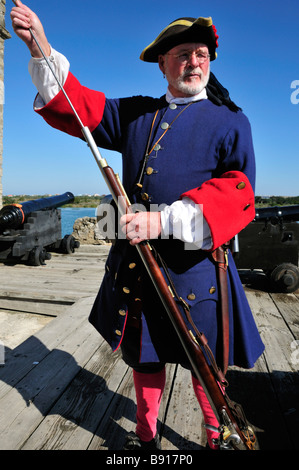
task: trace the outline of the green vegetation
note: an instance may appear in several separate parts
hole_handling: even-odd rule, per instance
[[[288,197],[278,196],[271,196],[267,197],[261,196],[255,196],[255,203],[256,207],[274,206],[289,205],[295,205],[299,204],[299,196],[292,196]],[[90,208],[97,207],[104,195],[80,195],[75,197],[75,199],[73,203],[66,205],[62,207],[83,207]],[[3,196],[3,205],[6,205],[16,203],[21,203],[28,200],[37,199],[44,197],[48,197],[52,195],[10,195],[8,196]]]
[[[66,207],[91,208],[96,208],[99,204],[104,195],[99,196],[97,195],[90,196],[88,195],[80,195],[75,197],[74,203],[67,204],[62,207]],[[15,195],[3,196],[3,205],[13,204],[31,200],[40,199],[40,198],[53,196],[54,195]]]
[[[279,196],[269,196],[271,197],[256,196],[255,199],[255,203],[256,207],[271,206],[275,206],[294,205],[298,205],[299,203],[299,196],[291,196],[287,197]]]

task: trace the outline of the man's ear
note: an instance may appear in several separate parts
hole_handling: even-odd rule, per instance
[[[159,67],[163,74],[165,74],[165,56],[161,54],[158,57],[158,61]]]

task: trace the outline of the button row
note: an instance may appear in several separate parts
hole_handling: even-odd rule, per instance
[[[191,301],[195,300],[196,299],[196,295],[193,293],[191,293],[187,295],[187,299]],[[213,286],[209,289],[209,293],[212,294],[214,294],[216,292],[216,288],[217,287]]]

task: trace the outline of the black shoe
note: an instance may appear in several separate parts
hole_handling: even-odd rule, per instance
[[[158,434],[151,440],[147,442],[146,441],[142,441],[134,432],[130,432],[126,437],[126,441],[124,445],[123,450],[137,451],[150,451],[161,450],[161,446]]]

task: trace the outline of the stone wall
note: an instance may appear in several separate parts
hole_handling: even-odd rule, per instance
[[[103,244],[110,243],[100,231],[98,226],[96,217],[91,217],[85,216],[85,217],[77,219],[74,224],[73,228],[73,232],[72,234],[76,240],[77,240],[83,245],[99,245]]]
[[[4,95],[4,44],[5,40],[11,37],[11,36],[5,27],[5,20],[6,0],[0,0],[0,209],[2,206],[2,197],[3,193],[2,182],[2,174],[3,152],[3,117]]]

